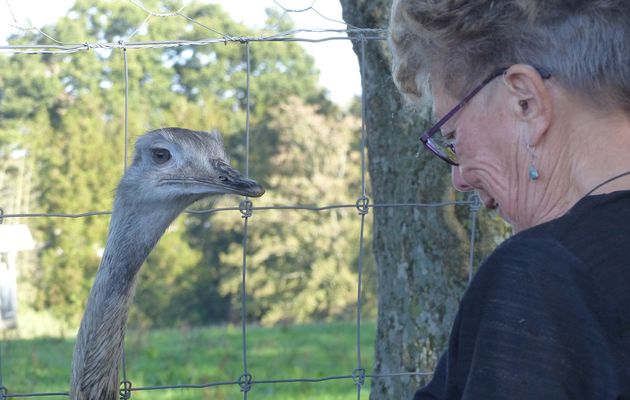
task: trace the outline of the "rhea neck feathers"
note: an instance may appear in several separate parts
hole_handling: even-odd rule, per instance
[[[119,366],[123,349],[124,333],[130,304],[136,284],[138,272],[143,262],[169,225],[187,205],[180,202],[174,202],[156,207],[128,200],[119,194],[116,198],[105,251],[91,291],[86,309],[77,338],[72,372],[71,395],[72,400],[113,400],[118,397],[119,379]]]

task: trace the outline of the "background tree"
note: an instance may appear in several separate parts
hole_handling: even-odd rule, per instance
[[[251,297],[249,314],[252,319],[261,319],[263,323],[292,322],[304,323],[312,320],[349,319],[354,315],[356,308],[358,242],[360,231],[359,217],[354,207],[320,212],[304,211],[277,211],[257,212],[249,230],[250,261],[253,267],[248,273],[247,290]],[[290,97],[287,102],[271,109],[265,136],[256,138],[257,147],[270,138],[275,142],[268,163],[272,172],[267,177],[266,204],[295,204],[307,205],[354,204],[360,193],[360,152],[356,143],[360,133],[360,120],[350,115],[333,116],[322,114],[316,106],[306,104],[299,97]],[[240,243],[234,241],[220,259],[227,275],[220,286],[223,293],[230,295],[237,302],[241,300],[236,296],[240,291],[242,252]],[[364,311],[369,314],[375,310],[374,296],[365,298]],[[374,284],[371,265],[366,262],[366,287]],[[217,216],[217,222],[224,226],[229,222],[222,216]]]

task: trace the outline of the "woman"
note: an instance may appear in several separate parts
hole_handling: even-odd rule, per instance
[[[410,98],[420,98],[430,89],[438,122],[420,138],[429,150],[452,166],[452,183],[459,191],[477,190],[486,208],[496,209],[514,228],[515,235],[500,246],[485,260],[464,296],[450,336],[448,349],[441,359],[429,385],[417,392],[414,399],[630,399],[630,2],[623,0],[580,1],[576,0],[394,0],[389,40],[393,53],[393,75],[401,91]]]

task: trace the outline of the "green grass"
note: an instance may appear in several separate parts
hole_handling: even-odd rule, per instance
[[[129,332],[127,336],[127,376],[135,388],[139,387],[187,384],[203,384],[222,381],[236,381],[243,371],[242,335],[240,327],[210,327],[212,328],[172,329]],[[351,375],[357,364],[356,325],[352,323],[329,323],[286,327],[247,327],[247,355],[248,371],[255,381],[278,379],[313,378],[342,375]],[[1,341],[2,359],[2,383],[13,393],[66,392],[68,387],[70,363],[74,341],[65,339],[45,339],[17,340]],[[311,383],[253,384],[248,399],[267,399],[282,400],[296,399],[329,400],[356,399],[358,391],[351,378]],[[175,389],[152,391],[133,391],[132,399],[243,399],[238,385],[222,385],[203,389]],[[375,323],[362,323],[361,334],[362,367],[370,374],[373,362],[373,344],[375,336]],[[370,381],[366,381],[366,388],[362,389],[362,398],[368,398]]]

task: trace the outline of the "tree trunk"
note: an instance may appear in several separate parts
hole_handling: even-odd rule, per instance
[[[469,215],[468,206],[447,207],[408,207],[374,208],[374,226],[373,247],[377,265],[379,308],[374,373],[384,375],[405,372],[432,372],[437,359],[445,348],[447,338],[468,274],[469,231],[461,221],[468,221]],[[364,63],[362,68],[367,136],[368,162],[374,204],[393,203],[428,203],[455,200],[455,194],[451,187],[448,166],[425,152],[417,159],[415,155],[419,145],[419,135],[426,126],[429,109],[413,109],[405,104],[392,81],[389,50],[386,41],[371,41],[365,43]],[[351,25],[368,28],[386,28],[389,22],[390,0],[341,0],[344,20]],[[372,381],[371,399],[411,399],[414,393],[427,379],[419,376],[376,377]],[[354,49],[361,63],[361,41],[353,41]]]

